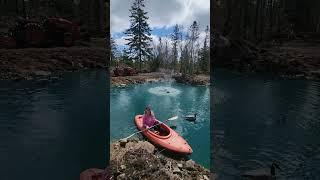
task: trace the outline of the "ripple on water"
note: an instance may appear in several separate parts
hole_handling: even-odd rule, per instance
[[[170,87],[162,86],[158,86],[160,87],[154,87],[149,89],[148,92],[159,96],[176,96],[180,94],[181,92],[180,90]]]

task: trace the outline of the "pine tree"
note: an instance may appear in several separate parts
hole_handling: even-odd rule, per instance
[[[186,43],[183,48],[181,54],[181,61],[180,59],[181,67],[180,71],[182,74],[186,74],[188,73],[189,65],[190,58],[189,47],[188,49],[189,44],[187,43]]]
[[[189,60],[188,66],[189,72],[191,75],[194,71],[195,54],[195,50],[194,46],[199,37],[199,27],[197,22],[195,20],[191,26],[190,26],[188,38],[190,42],[191,47],[190,51],[191,55],[191,63]]]
[[[110,47],[111,45],[110,49],[111,53],[110,54],[111,56],[110,57],[111,65],[116,66],[116,61],[117,47],[115,42],[113,38],[111,36],[110,39]]]
[[[204,42],[202,49],[200,51],[200,68],[202,72],[208,73],[209,71],[209,60],[210,62],[209,56],[210,56],[208,43],[209,39],[209,27],[207,26],[205,31],[206,35],[203,44]]]
[[[164,58],[163,60],[164,64],[164,68],[168,69],[170,64],[169,49],[168,42],[166,38],[164,41],[165,46],[164,44],[164,48],[163,57]]]
[[[147,22],[148,18],[147,16],[147,12],[145,12],[143,8],[145,7],[144,2],[144,0],[135,0],[130,10],[131,15],[130,16],[129,15],[131,24],[130,27],[125,33],[128,37],[126,40],[129,41],[127,44],[132,55],[134,60],[139,61],[139,68],[141,72],[142,66],[142,58],[145,57],[149,57],[151,53],[150,43],[152,40],[150,36],[151,34],[150,32],[151,30]]]
[[[178,24],[176,24],[174,28],[172,35],[171,33],[172,47],[172,56],[173,54],[172,64],[174,71],[175,72],[178,56],[178,47],[180,40],[181,33]]]
[[[128,50],[127,49],[123,49],[121,56],[122,62],[127,65],[131,67],[135,66],[134,65],[131,58],[129,56]]]
[[[163,62],[164,57],[163,48],[162,38],[160,36],[159,39],[159,43],[157,47],[157,56],[160,62],[160,66],[161,65],[165,64]]]

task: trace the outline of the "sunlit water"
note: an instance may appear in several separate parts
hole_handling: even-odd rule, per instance
[[[268,168],[272,162],[277,162],[283,170],[277,173],[280,179],[319,179],[320,175],[320,82],[301,80],[287,80],[259,75],[245,75],[228,71],[218,70],[214,72],[213,107],[213,135],[214,137],[213,142],[214,146],[212,167],[221,179],[239,179],[241,173],[250,169]]]
[[[147,105],[151,105],[157,119],[161,121],[177,115],[180,119],[166,123],[170,126],[174,125],[178,128],[174,129],[184,138],[185,138],[193,149],[194,153],[190,157],[190,158],[208,168],[210,163],[210,145],[210,131],[209,92],[209,88],[184,85],[173,83],[158,83],[154,84],[149,84],[135,85],[125,88],[112,88],[110,95],[111,139],[112,142],[125,137],[137,131],[137,130],[134,124],[134,117],[138,114],[143,114],[144,110]],[[184,119],[185,114],[198,113],[196,123],[190,122]]]
[[[50,82],[43,80],[17,81],[0,81],[0,180],[33,179],[40,180],[49,179],[55,180],[59,179],[63,180],[78,179],[81,171],[92,167],[103,168],[107,165],[108,153],[107,141],[108,137],[107,108],[107,79],[105,71],[81,71],[83,72],[65,73],[60,78]]]

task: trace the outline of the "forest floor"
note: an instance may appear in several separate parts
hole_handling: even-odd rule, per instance
[[[107,60],[106,62],[106,57],[107,49],[100,47],[71,47],[67,48],[63,47],[59,47],[55,48],[36,48],[14,49],[0,49],[0,80],[9,79],[32,79],[39,76],[47,76],[53,73],[59,73],[67,71],[75,71],[83,69],[99,69],[106,68]]]

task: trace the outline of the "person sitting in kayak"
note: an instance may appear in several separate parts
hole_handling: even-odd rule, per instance
[[[143,125],[145,128],[149,128],[153,126],[155,127],[151,128],[154,130],[158,130],[159,128],[158,126],[154,126],[154,125],[158,124],[158,120],[157,122],[154,114],[153,111],[152,111],[150,106],[147,106],[144,113],[143,118]]]

